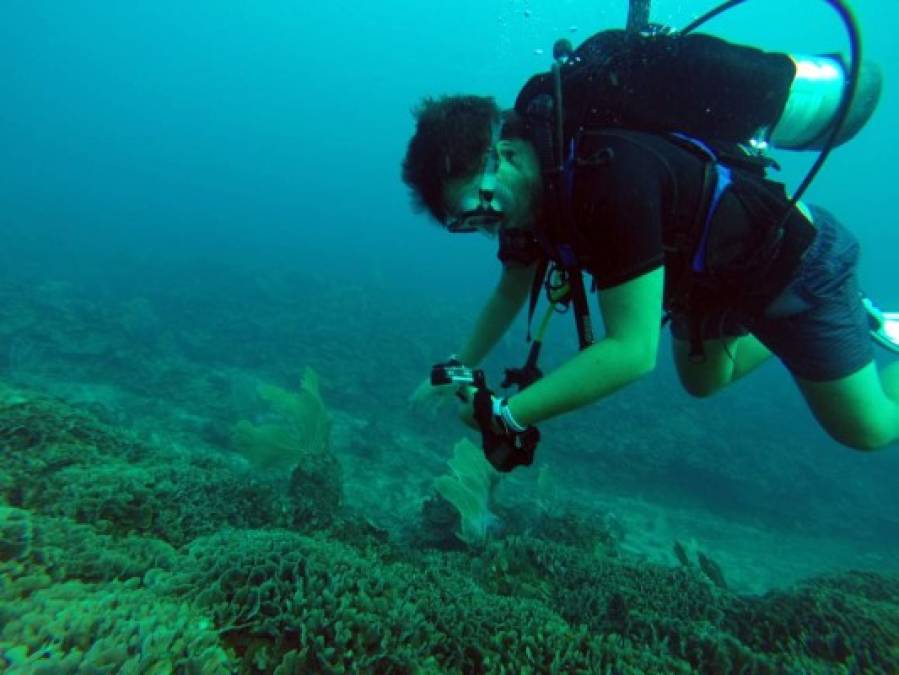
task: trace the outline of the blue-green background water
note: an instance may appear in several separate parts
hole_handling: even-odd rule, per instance
[[[623,24],[625,0],[602,2],[506,2],[459,2],[447,7],[385,2],[364,6],[338,2],[322,6],[291,3],[138,3],[126,5],[10,2],[4,6],[0,65],[5,102],[0,119],[3,146],[2,197],[6,219],[36,238],[49,229],[56,241],[73,241],[82,252],[143,254],[157,258],[196,248],[214,255],[273,255],[334,271],[361,274],[380,264],[388,278],[446,278],[458,259],[486,258],[471,252],[471,242],[451,241],[409,214],[397,167],[411,128],[410,107],[424,94],[467,91],[494,94],[508,106],[527,75],[547,67],[546,52],[559,34],[582,40],[594,29]],[[897,57],[893,33],[899,19],[895,4],[870,0],[855,3],[868,55],[885,66],[887,84],[879,112],[856,142],[837,152],[808,197],[822,198],[850,223],[865,243],[864,277],[885,295],[899,293],[890,276],[877,277],[889,264],[897,235],[888,218],[897,96],[890,83]],[[835,14],[820,0],[783,3],[754,0],[708,25],[724,37],[777,49],[818,52],[844,49],[845,38]],[[706,3],[656,0],[652,19],[678,27],[706,8]],[[789,163],[788,176],[795,181],[808,158]],[[353,264],[334,265],[342,257]]]
[[[457,348],[498,274],[492,241],[449,236],[411,210],[398,168],[414,123],[409,110],[425,95],[468,92],[494,95],[507,106],[529,74],[547,68],[552,42],[564,34],[579,42],[597,29],[624,25],[626,1],[462,0],[451,3],[142,2],[70,3],[9,1],[0,12],[0,283],[46,312],[48,323],[74,316],[83,323],[82,342],[106,325],[72,309],[79,301],[114,312],[136,299],[152,310],[129,320],[130,345],[143,340],[146,356],[173,348],[203,368],[242,368],[263,377],[294,381],[305,364],[320,370],[327,404],[349,419],[382,419],[426,449],[409,481],[426,482],[443,468],[453,440],[466,432],[451,417],[436,430],[405,411],[405,399],[431,364]],[[712,401],[692,401],[677,389],[671,365],[663,357],[656,372],[620,396],[548,424],[540,459],[559,476],[560,493],[618,509],[638,527],[657,527],[660,550],[675,536],[712,544],[727,563],[755,570],[742,576],[745,590],[757,591],[832,567],[894,569],[899,546],[899,448],[868,456],[839,447],[818,429],[788,377],[775,363]],[[894,274],[899,235],[893,203],[899,112],[898,4],[881,0],[860,0],[853,4],[863,29],[866,55],[884,68],[885,88],[878,112],[857,138],[834,153],[806,197],[833,210],[862,240],[862,284],[885,308],[899,307],[899,280]],[[103,366],[126,374],[130,358],[62,350],[33,326],[25,333],[8,324],[0,334],[0,375],[77,401],[89,384],[128,388],[127,375],[104,377]],[[821,0],[752,1],[707,26],[711,33],[761,47],[796,52],[845,51],[845,34],[834,13]],[[653,20],[680,27],[707,8],[707,3],[654,0]],[[524,356],[523,326],[516,327],[490,362],[491,376]],[[546,363],[559,363],[575,346],[567,317],[552,326]],[[780,152],[786,182],[795,187],[814,157]],[[415,510],[382,497],[377,521],[388,524]],[[352,459],[350,500],[367,503]],[[634,535],[634,547],[651,556],[651,535]],[[704,514],[718,524],[709,528],[685,513]],[[150,394],[156,414],[164,414],[166,400]],[[133,409],[124,420],[138,425]]]

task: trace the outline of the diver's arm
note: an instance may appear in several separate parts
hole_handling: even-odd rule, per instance
[[[508,329],[529,296],[536,270],[537,264],[526,266],[512,264],[504,267],[499,282],[478,316],[473,330],[468,340],[455,357],[465,365],[474,367],[486,356]]]
[[[654,368],[659,344],[664,276],[664,269],[659,267],[634,279],[602,292],[599,297],[602,316],[605,327],[605,336],[599,341],[576,355],[554,371],[510,399],[509,404],[512,415],[519,424],[532,425],[554,416],[585,405],[610,394],[639,378]]]

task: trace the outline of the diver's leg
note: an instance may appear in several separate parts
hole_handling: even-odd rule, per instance
[[[691,346],[689,341],[673,337],[672,343],[675,364],[681,384],[689,394],[699,397],[708,397],[754,370],[771,356],[770,350],[751,334],[740,336],[729,336],[703,341],[703,356],[699,361],[690,357]]]
[[[880,378],[883,389],[888,398],[895,402],[899,402],[899,362],[894,362],[880,371]]]
[[[814,415],[825,430],[838,442],[858,450],[873,450],[895,443],[899,436],[899,362],[892,364],[879,373],[874,362],[869,362],[866,366],[843,378],[821,382],[795,378]]]
[[[874,360],[874,347],[872,342],[871,303],[862,299],[856,273],[860,251],[857,239],[828,212],[816,208],[815,217],[818,234],[806,253],[792,283],[753,325],[754,333],[774,351],[792,374],[816,418],[834,439],[852,448],[870,450],[894,443],[899,437],[899,370],[895,364],[878,373]],[[798,312],[786,311],[792,305],[803,306]]]

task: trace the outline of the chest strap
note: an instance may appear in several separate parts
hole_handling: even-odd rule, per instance
[[[731,169],[720,162],[717,154],[706,144],[700,140],[679,132],[673,132],[671,136],[686,144],[705,161],[705,171],[694,231],[699,236],[695,238],[696,244],[690,262],[690,268],[695,273],[703,273],[707,271],[707,252],[711,223],[724,194],[733,182]]]

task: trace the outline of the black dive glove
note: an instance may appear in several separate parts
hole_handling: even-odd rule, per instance
[[[448,362],[433,365],[431,375],[431,383],[435,386],[453,384],[461,386],[456,395],[464,402],[469,402],[463,391],[463,387],[472,387],[476,389],[473,402],[474,416],[482,436],[482,446],[487,460],[500,472],[509,472],[517,466],[528,466],[532,464],[535,450],[540,439],[540,432],[535,426],[520,427],[512,418],[508,411],[506,400],[495,397],[486,384],[484,373],[479,369],[470,369],[452,357]]]
[[[515,429],[510,425],[508,416],[503,415],[502,411],[507,405],[506,400],[495,397],[485,385],[477,389],[474,398],[474,414],[482,435],[482,444],[486,458],[498,471],[508,472],[518,466],[531,466],[535,451],[540,439],[540,432],[536,427],[531,426]]]

